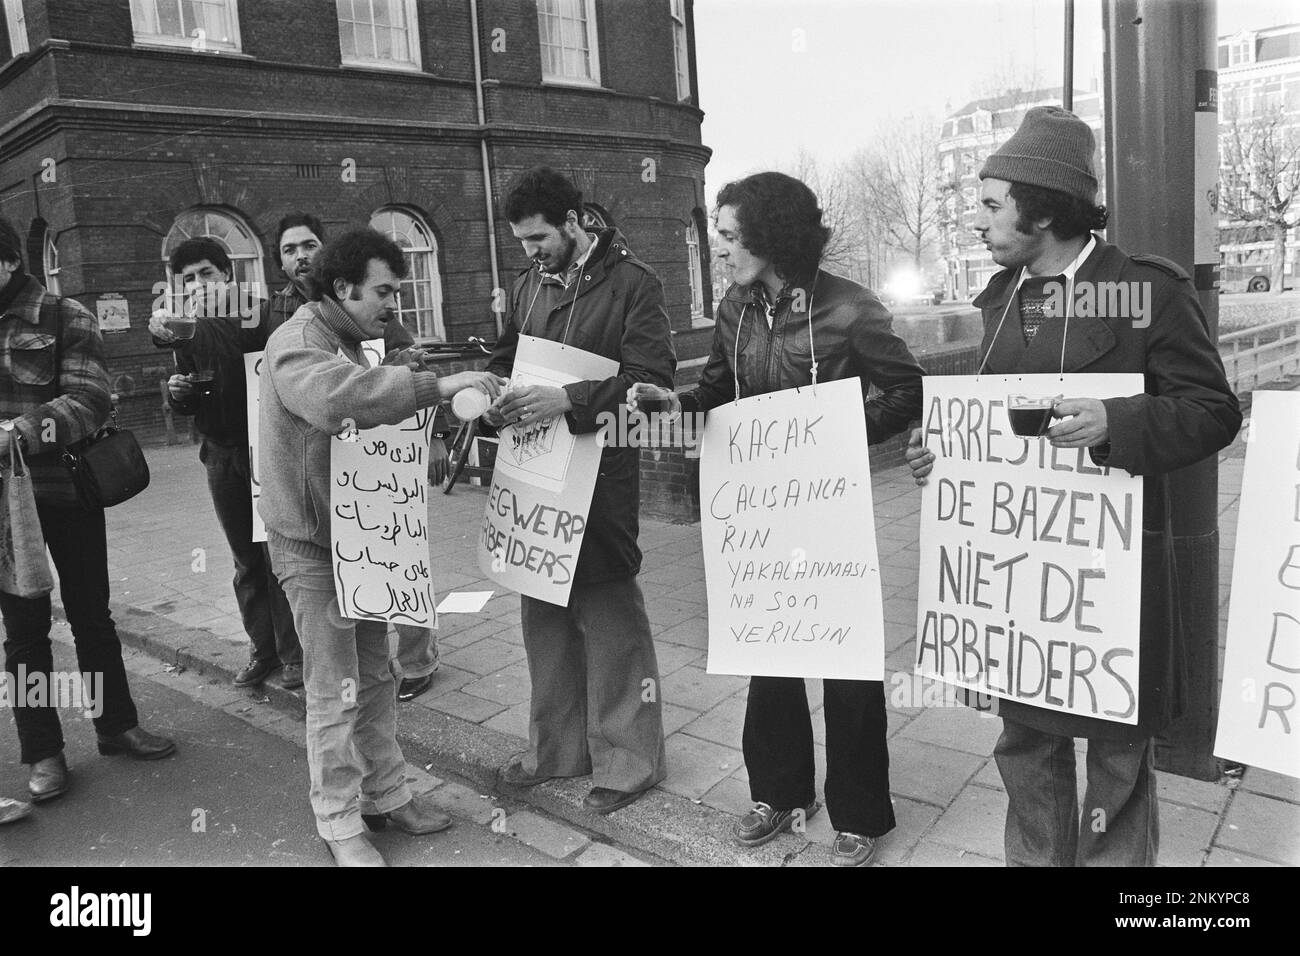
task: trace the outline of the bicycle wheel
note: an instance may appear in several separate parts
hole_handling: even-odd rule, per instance
[[[449,494],[465,468],[477,432],[478,420],[472,419],[460,426],[457,432],[450,450],[450,457],[448,474],[443,484],[443,494]]]

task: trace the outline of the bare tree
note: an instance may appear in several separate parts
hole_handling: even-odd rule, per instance
[[[1219,198],[1221,214],[1234,221],[1259,223],[1269,227],[1273,242],[1270,290],[1278,295],[1283,291],[1287,233],[1300,221],[1297,193],[1300,189],[1300,131],[1280,108],[1252,118],[1239,117],[1230,104],[1222,150]]]
[[[887,125],[874,139],[873,145],[856,153],[848,163],[848,176],[858,197],[862,215],[884,235],[888,244],[910,258],[919,274],[926,255],[939,235],[942,204],[939,153],[940,122],[927,117],[910,116]]]

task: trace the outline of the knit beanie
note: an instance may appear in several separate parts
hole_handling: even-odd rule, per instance
[[[1098,185],[1093,160],[1095,141],[1091,128],[1076,115],[1059,107],[1041,106],[1029,110],[1015,133],[987,159],[979,174],[980,179],[993,178],[1056,190],[1091,203],[1095,202]]]

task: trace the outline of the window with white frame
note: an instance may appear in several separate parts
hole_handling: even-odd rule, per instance
[[[4,0],[4,5],[11,57],[16,57],[29,51],[29,46],[26,28],[26,21],[23,6],[23,0]]]
[[[421,68],[415,0],[337,0],[341,56],[344,64],[412,70]]]
[[[670,0],[673,29],[674,51],[676,74],[677,96],[679,101],[690,99],[691,93],[685,0]]]
[[[135,41],[141,44],[183,47],[199,52],[239,51],[241,47],[237,0],[132,0],[130,4]]]
[[[446,340],[443,312],[443,292],[438,260],[437,241],[430,227],[415,212],[399,207],[383,207],[371,217],[370,226],[393,240],[402,249],[407,267],[407,276],[401,281],[399,297],[399,319],[416,338]]]
[[[52,232],[46,227],[43,240],[43,262],[44,284],[48,292],[56,296],[61,294],[61,288],[59,256],[57,245]]]
[[[689,280],[691,295],[691,319],[696,321],[704,318],[704,303],[703,272],[701,260],[700,236],[697,224],[693,218],[688,223],[685,234]]]
[[[599,86],[600,77],[594,0],[537,0],[543,78],[547,81],[567,82]]]
[[[231,260],[234,277],[241,290],[248,289],[255,298],[267,298],[261,244],[245,221],[233,212],[207,207],[197,207],[182,213],[176,220],[164,240],[162,252],[164,263],[168,261],[173,251],[185,240],[197,237],[206,237],[215,240],[227,253]],[[167,267],[169,281],[171,268]]]

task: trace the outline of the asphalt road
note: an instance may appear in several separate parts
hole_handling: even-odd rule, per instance
[[[98,755],[92,722],[77,711],[62,711],[67,756],[72,774],[72,788],[63,796],[39,805],[27,819],[0,828],[0,866],[331,866],[331,857],[316,833],[307,798],[306,753],[291,741],[254,727],[238,717],[136,673],[129,675],[142,727],[175,738],[179,752],[159,762]],[[462,818],[448,832],[417,838],[389,830],[371,837],[392,866],[512,866],[557,865],[557,861],[511,838]],[[6,706],[0,719],[0,795],[24,798],[28,769],[20,763],[12,713]],[[56,668],[72,669],[76,665],[70,647],[55,641]]]

